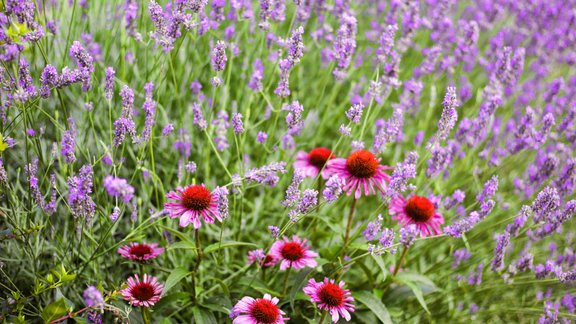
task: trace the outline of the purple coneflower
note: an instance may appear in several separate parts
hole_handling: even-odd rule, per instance
[[[309,250],[309,247],[306,243],[306,239],[302,240],[298,237],[294,235],[291,242],[288,238],[284,237],[282,241],[276,241],[272,246],[269,254],[276,259],[281,260],[280,269],[285,270],[288,268],[301,269],[307,267],[316,268],[317,262],[313,259],[319,255],[315,252]]]
[[[340,316],[344,317],[349,322],[351,318],[350,312],[354,312],[355,307],[352,303],[354,299],[348,289],[343,289],[344,281],[340,281],[337,285],[333,279],[324,278],[324,282],[317,282],[312,278],[303,290],[306,295],[310,296],[312,302],[317,304],[319,309],[328,311],[330,314],[334,323],[338,322]]]
[[[366,196],[376,193],[376,190],[383,192],[385,188],[386,183],[390,181],[390,176],[383,171],[392,169],[392,167],[379,165],[379,161],[374,154],[366,150],[357,150],[349,155],[348,159],[340,158],[336,158],[328,161],[327,166],[329,174],[334,174],[345,180],[345,184],[343,189],[350,196],[353,192],[356,199],[362,197],[362,189]]]
[[[117,252],[122,256],[130,260],[139,261],[146,261],[157,257],[164,252],[165,248],[159,248],[157,243],[153,243],[149,244],[145,243],[138,243],[132,242],[127,245],[120,247]]]
[[[179,187],[176,191],[171,191],[165,196],[169,199],[176,200],[176,202],[170,202],[165,204],[165,207],[169,214],[173,218],[180,217],[180,227],[186,227],[192,222],[195,229],[201,228],[200,215],[203,219],[205,223],[212,224],[215,218],[222,222],[222,217],[218,209],[218,204],[212,192],[202,185],[191,185],[183,189]]]
[[[231,310],[230,317],[235,317],[232,324],[281,324],[290,319],[282,316],[286,314],[281,310],[277,306],[279,299],[275,297],[273,299],[270,294],[265,294],[263,298],[259,298],[255,299],[247,296],[242,298]]]
[[[335,158],[335,156],[330,149],[322,147],[318,147],[313,149],[308,153],[301,151],[297,153],[296,158],[296,162],[294,163],[294,167],[301,170],[306,177],[315,178],[321,171],[323,179],[328,179],[329,176],[328,169],[324,167],[328,161]]]
[[[137,274],[127,280],[128,287],[120,292],[126,301],[129,301],[132,306],[150,307],[160,300],[164,287],[163,285],[159,283],[156,277],[151,276],[144,274],[142,281]]]
[[[247,259],[248,257],[248,262],[246,263],[251,264],[256,263],[263,268],[268,268],[274,266],[277,262],[278,260],[269,254],[267,254],[261,249],[256,249],[258,250],[253,250],[248,252]]]
[[[444,224],[444,219],[442,215],[437,212],[433,203],[427,198],[415,195],[406,199],[401,196],[397,196],[391,200],[389,210],[393,220],[397,220],[402,226],[406,226],[412,224],[416,225],[422,237],[441,234],[442,232],[440,225]]]

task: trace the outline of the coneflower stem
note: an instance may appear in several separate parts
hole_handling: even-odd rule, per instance
[[[285,273],[284,283],[283,292],[282,296],[286,296],[286,295],[288,284],[289,275],[292,268],[292,263],[291,261],[289,267]]]
[[[402,254],[401,254],[400,258],[396,264],[393,272],[393,276],[396,276],[406,256],[409,249],[409,247],[405,247],[403,250]]]
[[[143,306],[141,307],[143,320],[145,324],[150,324],[151,322],[150,314],[148,308]]]
[[[203,254],[201,244],[199,229],[196,229],[195,232],[195,240],[197,252],[197,260],[196,269],[199,269],[200,264],[202,260]]]
[[[348,217],[348,221],[345,234],[343,246],[342,251],[342,256],[344,256],[346,252],[347,247],[350,236],[350,232],[352,225],[353,217],[357,200],[355,197],[352,201],[352,205],[351,205]]]
[[[319,321],[319,324],[323,324],[324,321],[327,314],[327,311],[325,310],[321,312],[323,313],[322,314]]]

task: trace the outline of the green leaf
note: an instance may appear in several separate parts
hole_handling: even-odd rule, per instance
[[[195,324],[215,324],[217,323],[215,318],[213,314],[210,312],[204,309],[202,309],[197,306],[196,305],[193,309],[193,313],[194,321]]]
[[[381,273],[383,277],[382,281],[385,281],[389,272],[383,260],[382,256],[380,256],[372,254],[372,257],[381,270]]]
[[[426,302],[425,302],[421,288],[413,282],[409,281],[404,281],[404,282],[407,286],[411,288],[412,291],[423,308],[429,315],[431,311],[428,310]]]
[[[431,291],[436,291],[440,290],[435,284],[432,280],[427,277],[420,274],[407,272],[401,272],[397,274],[397,279],[404,283],[408,281],[421,284],[428,287]]]
[[[66,303],[64,298],[61,298],[56,301],[55,302],[48,305],[44,308],[41,315],[42,319],[46,322],[49,322],[59,318],[68,314],[68,307]]]
[[[185,241],[180,241],[170,245],[168,248],[168,250],[177,249],[187,249],[196,250],[196,247],[194,243],[193,242]]]
[[[167,292],[179,282],[184,278],[191,273],[186,269],[182,267],[178,267],[178,268],[173,269],[167,279],[164,288],[164,295]]]
[[[353,294],[353,297],[359,302],[363,304],[371,310],[378,318],[382,323],[387,324],[391,324],[392,322],[390,315],[386,307],[381,300],[377,299],[374,295],[367,291],[360,291]]]
[[[217,251],[221,249],[238,246],[251,246],[256,247],[257,245],[252,243],[244,242],[238,242],[233,241],[229,242],[219,242],[212,244],[208,246],[204,249],[204,253],[207,254]]]
[[[298,272],[298,273],[294,279],[294,284],[293,282],[292,287],[289,294],[290,298],[290,303],[292,310],[294,307],[294,302],[296,294],[308,283],[308,280],[306,280],[308,276],[314,269],[310,268],[306,268],[305,270]]]

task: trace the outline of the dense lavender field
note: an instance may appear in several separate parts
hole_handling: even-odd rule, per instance
[[[208,323],[263,324],[296,323],[467,323],[570,323],[576,321],[576,216],[576,0],[333,0],[154,0],[0,0],[0,323]]]

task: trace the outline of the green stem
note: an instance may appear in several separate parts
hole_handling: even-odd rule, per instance
[[[283,293],[282,295],[285,296],[287,296],[286,295],[288,284],[289,275],[292,268],[292,262],[290,262],[289,268],[287,270],[285,274],[284,282]]]
[[[393,276],[396,276],[406,256],[409,249],[409,247],[405,247],[403,250],[403,251],[400,258],[396,264],[393,272]]]
[[[319,324],[323,324],[324,321],[326,317],[327,313],[327,311],[325,310],[321,312],[323,313],[322,314],[319,321]]]
[[[150,324],[151,322],[151,315],[148,308],[143,306],[144,307],[141,307],[142,314],[143,320],[145,324]]]
[[[357,200],[356,198],[353,198],[351,207],[349,212],[348,219],[344,240],[342,251],[342,256],[344,256],[346,252],[350,236],[350,231],[352,226],[353,218],[354,213]]]

